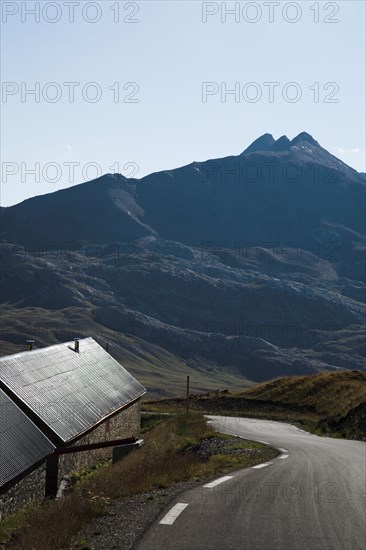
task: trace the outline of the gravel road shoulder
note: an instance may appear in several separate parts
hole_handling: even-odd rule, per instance
[[[168,488],[151,490],[152,491],[120,499],[110,505],[107,515],[95,520],[80,532],[70,547],[70,550],[131,550],[136,542],[175,496],[184,491],[194,487],[203,481],[191,481],[187,482],[179,482]]]

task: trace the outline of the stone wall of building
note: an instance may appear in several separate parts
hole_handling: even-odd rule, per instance
[[[130,438],[139,436],[140,428],[140,402],[138,401],[123,409],[118,413],[106,420],[76,442],[70,444],[74,446],[84,445],[104,441]],[[22,508],[26,507],[37,502],[42,502],[45,494],[45,462],[43,464],[20,481],[3,494],[0,495],[0,520]],[[59,482],[63,475],[88,469],[101,461],[112,457],[112,446],[110,448],[60,455],[59,460]]]
[[[3,494],[0,495],[0,521],[4,519],[5,517],[14,513],[18,510],[43,501],[45,492],[45,462],[42,465],[22,479],[18,483]]]
[[[111,440],[131,438],[132,437],[138,437],[140,430],[140,403],[137,402],[124,409],[98,426],[89,433],[71,445],[77,446]],[[88,469],[99,462],[112,457],[112,447],[104,449],[99,449],[90,451],[61,455],[59,459],[59,478],[63,475]]]

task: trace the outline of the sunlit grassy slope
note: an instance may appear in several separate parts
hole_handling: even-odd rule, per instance
[[[366,374],[359,371],[338,371],[330,373],[324,372],[309,376],[302,376],[284,377],[256,385],[251,389],[233,394],[239,397],[289,406],[306,409],[320,415],[332,416],[334,418],[341,418],[366,400]]]

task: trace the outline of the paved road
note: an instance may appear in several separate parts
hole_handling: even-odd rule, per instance
[[[281,454],[265,466],[237,471],[214,486],[208,487],[201,485],[178,496],[160,516],[137,546],[138,550],[353,550],[366,550],[366,443],[313,436],[285,423],[249,419],[211,416],[212,425],[220,431],[234,434],[254,440],[264,441],[281,450]]]

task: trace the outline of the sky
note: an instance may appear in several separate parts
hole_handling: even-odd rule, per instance
[[[103,173],[118,172],[128,177],[142,177],[150,173],[173,168],[193,162],[239,154],[260,135],[270,132],[276,139],[285,134],[291,139],[303,131],[310,133],[322,146],[358,171],[365,171],[365,2],[352,0],[333,2],[252,2],[148,1],[128,2],[112,0],[99,1],[15,2],[1,0],[1,80],[1,206],[8,206],[33,196],[51,192],[93,179]]]

